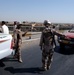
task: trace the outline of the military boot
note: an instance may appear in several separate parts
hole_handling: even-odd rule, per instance
[[[47,69],[46,65],[44,64],[42,64],[41,70],[46,71]]]
[[[13,57],[15,60],[17,58],[18,60],[18,55],[16,53]]]
[[[47,64],[47,69],[48,71],[51,67],[51,63],[49,64]]]
[[[21,64],[23,62],[21,58],[21,56],[20,57],[19,55],[18,60]]]

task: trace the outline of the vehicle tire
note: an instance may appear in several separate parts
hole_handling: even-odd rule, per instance
[[[64,50],[65,49],[65,45],[60,43],[60,50]]]

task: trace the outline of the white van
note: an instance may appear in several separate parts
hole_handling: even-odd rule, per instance
[[[0,33],[0,59],[2,59],[12,54],[13,50],[13,44],[12,39],[12,35],[8,34],[6,34]]]

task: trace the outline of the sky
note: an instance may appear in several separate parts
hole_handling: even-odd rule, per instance
[[[43,22],[44,20],[48,20],[55,23],[74,23],[74,0],[0,0],[0,21],[4,20],[5,21],[28,21],[32,22],[30,21],[35,22]]]

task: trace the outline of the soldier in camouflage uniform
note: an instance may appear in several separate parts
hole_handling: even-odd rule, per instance
[[[59,36],[63,34],[60,34],[52,29],[48,27],[52,24],[46,20],[44,22],[45,28],[42,33],[40,41],[40,45],[42,52],[42,68],[40,69],[44,70],[48,70],[50,68],[53,56],[54,49],[53,44],[54,46],[54,35],[58,35]]]
[[[19,62],[23,63],[22,62],[21,55],[21,50],[22,40],[22,36],[26,36],[24,35],[28,32],[26,31],[23,35],[21,29],[21,24],[20,24],[18,25],[17,26],[15,32],[15,37],[16,35],[14,43],[15,43],[14,47],[15,46],[14,50],[15,48],[15,53],[14,58],[17,58]]]
[[[21,26],[19,25],[18,24],[15,32],[15,36],[16,36],[14,43],[15,41],[15,53],[14,57],[18,59],[19,62],[22,62],[21,55],[21,49],[22,39],[21,30]]]

